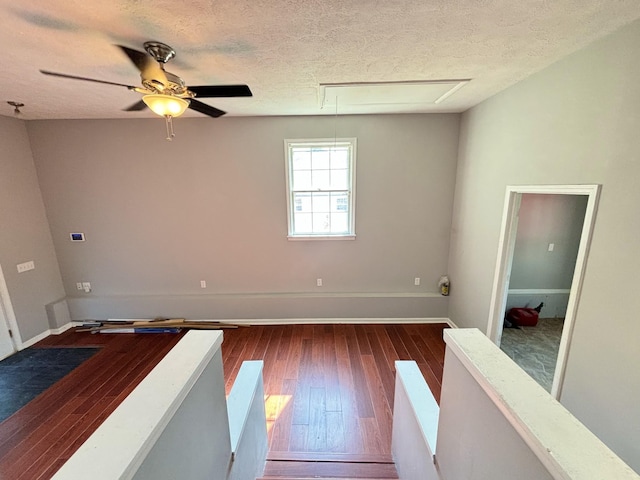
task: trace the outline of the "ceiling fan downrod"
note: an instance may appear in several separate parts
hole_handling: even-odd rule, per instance
[[[175,136],[175,134],[173,128],[172,118],[174,118],[170,115],[165,115],[166,125],[167,135],[166,140],[168,141],[172,141]]]

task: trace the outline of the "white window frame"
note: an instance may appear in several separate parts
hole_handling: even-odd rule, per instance
[[[356,156],[357,138],[322,138],[318,139],[284,139],[286,174],[287,212],[288,224],[288,234],[287,238],[290,240],[355,240],[356,236],[355,231],[355,222]],[[294,226],[294,196],[292,172],[293,168],[291,151],[294,147],[305,146],[332,147],[340,144],[349,146],[351,150],[349,165],[349,187],[347,191],[348,198],[349,226],[349,231],[345,233],[341,233],[329,234],[295,233]],[[329,190],[315,190],[320,192]]]

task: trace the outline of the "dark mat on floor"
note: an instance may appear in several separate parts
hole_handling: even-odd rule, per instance
[[[83,363],[100,350],[100,348],[86,348],[28,348],[0,361],[0,422],[6,419],[29,402]]]

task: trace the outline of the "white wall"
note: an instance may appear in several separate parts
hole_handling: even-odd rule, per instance
[[[26,341],[47,331],[49,327],[45,306],[64,297],[65,293],[39,187],[26,128],[23,121],[0,115],[0,191],[0,259],[22,341]],[[16,265],[31,260],[35,262],[35,270],[17,273]],[[62,325],[50,325],[57,328]]]
[[[451,293],[450,318],[459,325],[486,330],[505,189],[508,184],[562,184],[599,183],[603,185],[567,369],[561,402],[636,470],[640,472],[640,444],[637,439],[640,417],[637,401],[640,396],[640,377],[629,368],[640,361],[638,352],[640,297],[640,256],[637,248],[640,237],[640,188],[640,143],[636,140],[640,129],[640,23],[635,23],[557,63],[463,114],[450,252]]]
[[[164,140],[164,124],[161,119],[85,121],[32,121],[27,128],[73,318],[128,316],[178,315],[218,318],[373,317],[441,317],[447,314],[447,299],[436,295],[438,277],[446,273],[458,140],[459,114],[360,116],[334,117],[182,118],[175,121],[176,139],[170,143]],[[284,138],[332,137],[337,136],[358,138],[356,218],[356,241],[287,241]],[[76,290],[75,282],[90,281],[94,290],[88,295]],[[86,243],[70,243],[69,232],[85,232]],[[414,287],[414,277],[422,277],[422,286]],[[323,278],[324,287],[316,288],[316,278]],[[207,280],[208,289],[200,289],[200,280]],[[298,295],[330,294],[319,298]],[[366,293],[352,299],[348,293]],[[255,297],[254,293],[276,296]]]

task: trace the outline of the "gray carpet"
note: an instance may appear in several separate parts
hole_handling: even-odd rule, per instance
[[[521,329],[505,328],[502,333],[501,349],[542,386],[550,392],[553,380],[564,319],[540,319],[536,327],[521,327]]]
[[[37,348],[31,347],[14,354],[0,362],[0,422],[6,419],[52,385],[79,366],[100,350],[99,348],[88,347],[76,348]]]

